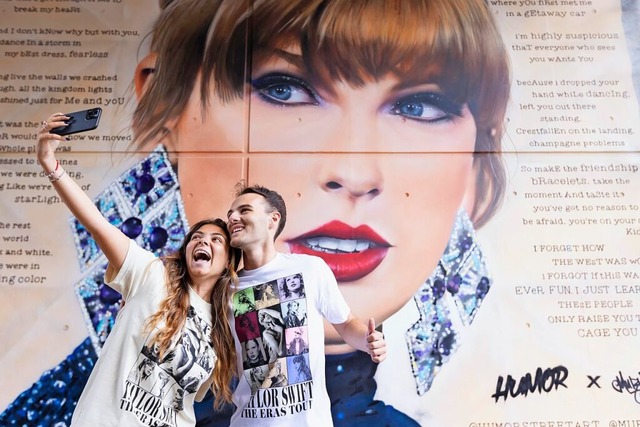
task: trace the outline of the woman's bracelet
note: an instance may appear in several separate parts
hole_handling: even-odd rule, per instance
[[[63,169],[60,169],[60,171],[58,175],[54,175],[50,177],[49,178],[50,182],[52,182],[52,183],[57,181],[67,172]]]
[[[55,182],[57,181],[66,173],[65,170],[60,168],[59,161],[56,160],[56,165],[55,169],[51,172],[45,175],[49,180],[51,182]],[[60,172],[57,171],[60,170]]]
[[[49,180],[56,175],[56,173],[59,168],[59,162],[60,161],[56,160],[56,166],[53,171],[45,175]]]

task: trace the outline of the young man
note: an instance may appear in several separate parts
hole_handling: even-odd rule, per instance
[[[276,252],[275,240],[284,228],[286,220],[286,207],[283,199],[276,191],[255,185],[240,189],[227,215],[232,246],[242,250],[244,267],[238,274],[240,281],[233,298],[234,308],[231,323],[236,341],[240,382],[234,394],[234,402],[238,407],[231,420],[231,426],[282,426],[332,426],[330,403],[326,389],[323,318],[330,322],[348,344],[371,355],[373,361],[379,363],[386,358],[386,345],[382,333],[376,331],[373,318],[367,324],[354,316],[340,292],[332,272],[322,259],[312,256]],[[275,359],[269,358],[267,379],[277,377],[278,381],[267,380],[252,391],[250,370],[243,371],[242,341],[259,337],[263,339],[257,341],[269,346],[268,351],[275,355]],[[272,281],[286,281],[296,277],[297,293],[286,293],[277,288],[277,301],[269,307],[256,308],[254,289]],[[289,328],[283,319],[287,317],[287,309],[293,300],[305,315],[301,325]],[[306,335],[308,347],[301,354],[289,355],[286,349],[302,334]],[[295,374],[301,362],[300,357],[304,357],[306,365],[310,368],[311,377]]]

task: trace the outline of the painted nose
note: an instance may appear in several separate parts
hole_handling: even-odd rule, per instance
[[[380,195],[383,190],[383,178],[376,157],[348,156],[343,158],[339,157],[332,159],[324,172],[320,182],[323,191],[347,197],[354,200],[372,199]]]
[[[376,153],[384,142],[384,138],[379,128],[378,110],[363,107],[363,95],[366,102],[372,95],[350,87],[343,96],[340,110],[341,114],[326,136],[326,145],[341,154],[336,154],[326,160],[321,168],[318,182],[322,190],[328,193],[345,197],[353,201],[370,200],[381,194],[384,188],[384,182],[383,173],[380,166],[380,157]],[[369,103],[375,105],[375,99]]]

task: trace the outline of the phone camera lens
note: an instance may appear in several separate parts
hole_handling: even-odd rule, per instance
[[[87,112],[86,117],[87,120],[91,120],[97,117],[98,115],[98,110],[96,109],[92,109]]]

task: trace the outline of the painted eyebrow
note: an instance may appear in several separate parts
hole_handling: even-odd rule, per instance
[[[292,65],[300,70],[305,70],[305,65],[304,60],[302,55],[292,53],[282,49],[274,48],[266,48],[261,51],[256,59],[254,67],[259,68],[266,62],[273,58],[279,58],[283,60]]]
[[[294,54],[281,49],[277,49],[274,54],[280,57],[284,60],[300,69],[306,68],[304,61],[303,56],[298,54]]]
[[[266,62],[273,58],[279,58],[295,67],[303,74],[306,69],[305,61],[301,54],[292,53],[284,49],[276,48],[265,48],[260,53],[260,55],[255,63],[257,68],[261,67]],[[420,88],[421,91],[432,91],[446,95],[445,90],[433,81],[439,76],[429,75],[422,79],[401,80],[390,89],[393,91],[400,91],[429,85],[435,87],[424,89]]]

